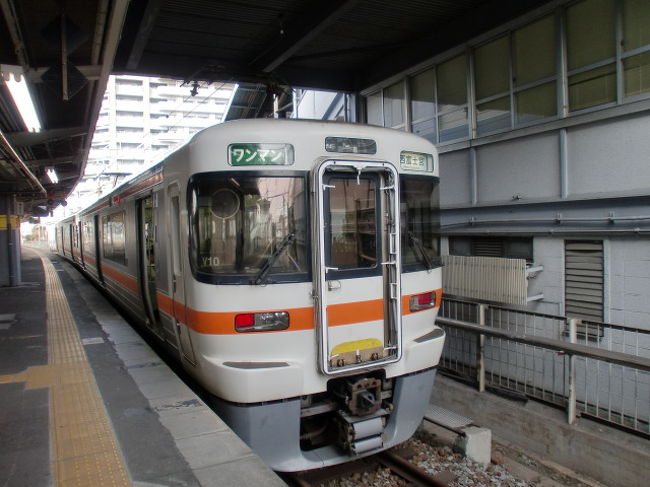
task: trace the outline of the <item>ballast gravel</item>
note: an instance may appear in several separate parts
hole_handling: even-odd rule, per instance
[[[499,465],[491,464],[484,466],[467,459],[455,452],[449,446],[434,446],[416,438],[412,438],[403,445],[404,449],[416,453],[409,460],[433,475],[449,471],[456,479],[448,483],[449,487],[534,487],[538,484],[520,480],[512,476],[506,469]],[[408,486],[407,482],[391,473],[389,469],[381,467],[371,472],[353,474],[346,478],[335,479],[324,483],[323,487],[396,487]]]

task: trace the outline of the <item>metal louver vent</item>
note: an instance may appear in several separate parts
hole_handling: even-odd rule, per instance
[[[501,239],[489,238],[475,238],[472,242],[472,255],[482,257],[503,257],[503,244]]]
[[[603,273],[604,265],[602,241],[565,241],[565,315],[588,320],[603,321],[603,294],[604,284]]]

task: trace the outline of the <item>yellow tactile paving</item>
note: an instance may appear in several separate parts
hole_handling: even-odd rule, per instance
[[[26,388],[50,387],[50,419],[53,471],[57,486],[66,487],[110,486],[119,487],[132,485],[101,400],[71,313],[57,274],[50,261],[42,257],[46,280],[48,347],[48,365],[31,367],[22,373],[0,376],[0,383],[13,382],[26,382]]]
[[[51,391],[51,415],[55,477],[59,486],[87,486],[91,485],[122,486],[131,485],[102,403],[71,313],[55,270],[49,260],[42,258],[46,278],[47,300],[49,365],[58,372]]]

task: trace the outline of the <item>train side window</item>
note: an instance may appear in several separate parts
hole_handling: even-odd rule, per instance
[[[125,236],[125,211],[120,212],[102,217],[103,257],[119,264],[126,265]]]
[[[436,178],[406,175],[401,177],[401,214],[402,264],[404,272],[411,272],[441,266],[440,251],[440,217],[439,194],[439,180]]]

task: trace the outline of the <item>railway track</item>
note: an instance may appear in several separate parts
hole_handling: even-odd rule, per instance
[[[449,483],[456,478],[451,472],[444,472],[434,475],[412,463],[408,460],[413,454],[409,450],[392,449],[358,461],[308,472],[283,475],[284,479],[291,485],[298,487],[315,487],[327,485],[331,482],[341,479],[349,478],[347,485],[357,484],[363,486],[368,475],[377,476],[378,471],[384,469],[380,475],[386,477],[387,485],[410,487],[448,487]]]

